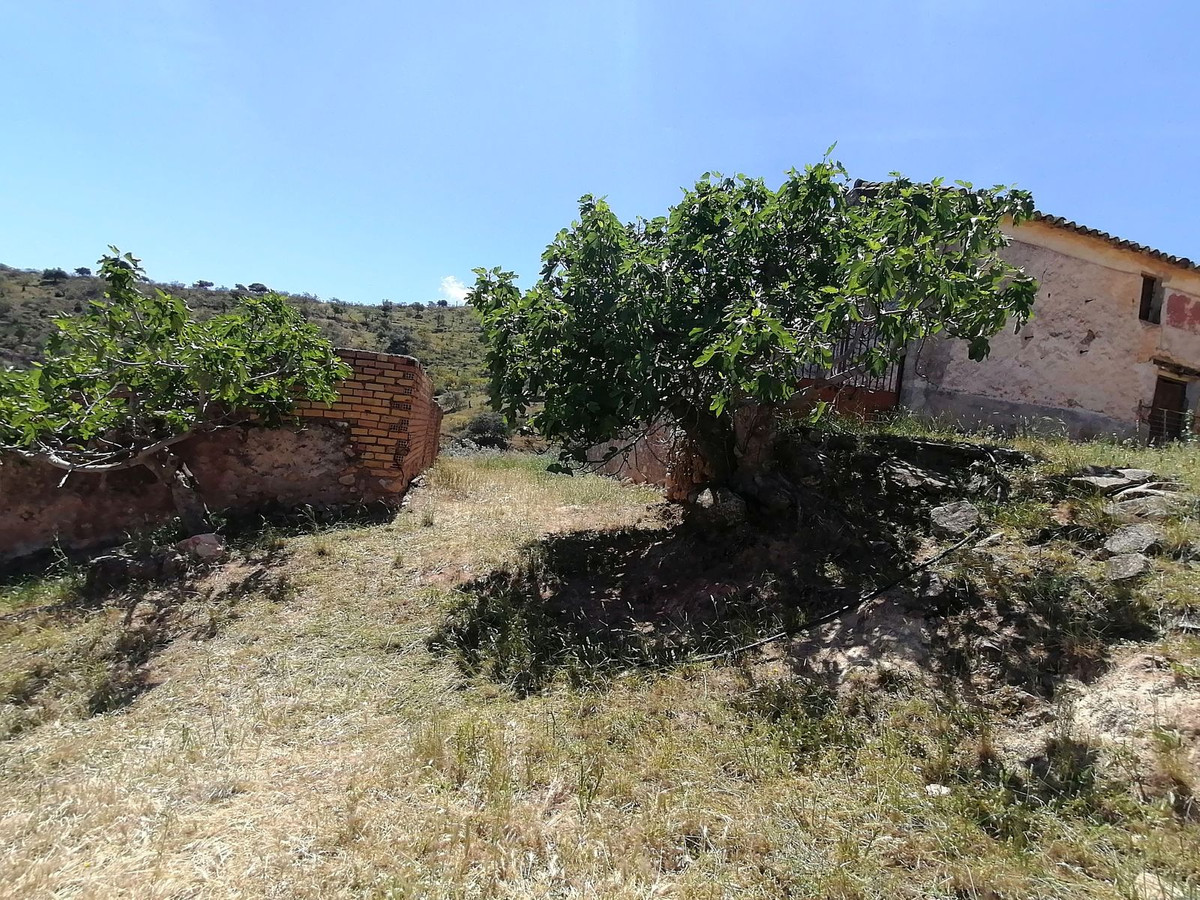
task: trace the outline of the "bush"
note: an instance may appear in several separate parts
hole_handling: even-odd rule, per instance
[[[487,411],[477,415],[467,424],[466,431],[469,438],[481,446],[502,449],[507,449],[510,430],[502,414],[494,411]]]

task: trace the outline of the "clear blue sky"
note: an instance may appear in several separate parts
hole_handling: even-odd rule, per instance
[[[659,214],[706,169],[759,175],[776,184],[786,169],[817,159],[829,143],[856,177],[945,175],[982,184],[1016,183],[1033,191],[1040,208],[1180,255],[1200,256],[1200,2],[929,0],[925,2],[574,2],[456,2],[183,0],[0,0],[4,34],[0,155],[0,262],[22,267],[91,265],[109,242],[137,253],[159,280],[249,282],[363,302],[429,300],[479,266],[504,265],[530,280],[547,240],[571,220],[582,193],[606,194],[622,217]]]

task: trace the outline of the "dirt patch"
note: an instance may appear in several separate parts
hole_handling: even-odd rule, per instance
[[[1133,646],[1120,651],[1108,672],[1088,684],[1077,679],[1068,679],[1059,686],[1058,703],[1035,710],[1040,722],[1026,718],[1000,734],[997,744],[1012,757],[1029,757],[1057,731],[1067,730],[1116,754],[1133,754],[1142,769],[1151,768],[1154,760],[1163,753],[1177,751],[1192,765],[1200,764],[1200,688],[1177,675],[1166,657]]]
[[[789,643],[782,659],[798,674],[839,684],[853,673],[873,669],[888,669],[912,675],[919,674],[927,667],[935,634],[933,624],[914,603],[912,595],[901,591],[892,591],[840,616],[835,620]]]

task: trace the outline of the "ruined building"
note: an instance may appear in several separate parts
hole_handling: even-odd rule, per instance
[[[1012,242],[1002,255],[1040,281],[1033,320],[1017,334],[1010,329],[992,339],[992,353],[984,362],[969,361],[964,343],[941,339],[911,349],[886,386],[891,392],[882,404],[896,403],[921,415],[945,417],[973,425],[1063,427],[1072,437],[1135,436],[1155,441],[1181,437],[1200,401],[1200,265],[1060,218],[1042,215],[1009,231]]]

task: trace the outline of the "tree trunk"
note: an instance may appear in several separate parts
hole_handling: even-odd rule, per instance
[[[721,419],[709,413],[692,410],[685,416],[680,418],[684,432],[703,457],[711,473],[713,483],[724,486],[731,480],[737,467],[734,427],[730,418]]]
[[[167,486],[182,526],[188,536],[212,531],[209,511],[198,491],[193,475],[180,458],[168,450],[163,453],[161,462],[150,466],[161,482]]]
[[[733,492],[754,509],[771,514],[783,513],[799,502],[800,492],[786,475],[776,471],[773,465],[775,434],[774,418],[769,409],[761,408],[741,425],[745,434],[740,435],[732,414],[719,418],[707,412],[688,411],[680,420],[685,433],[704,458],[711,474],[711,485]]]

